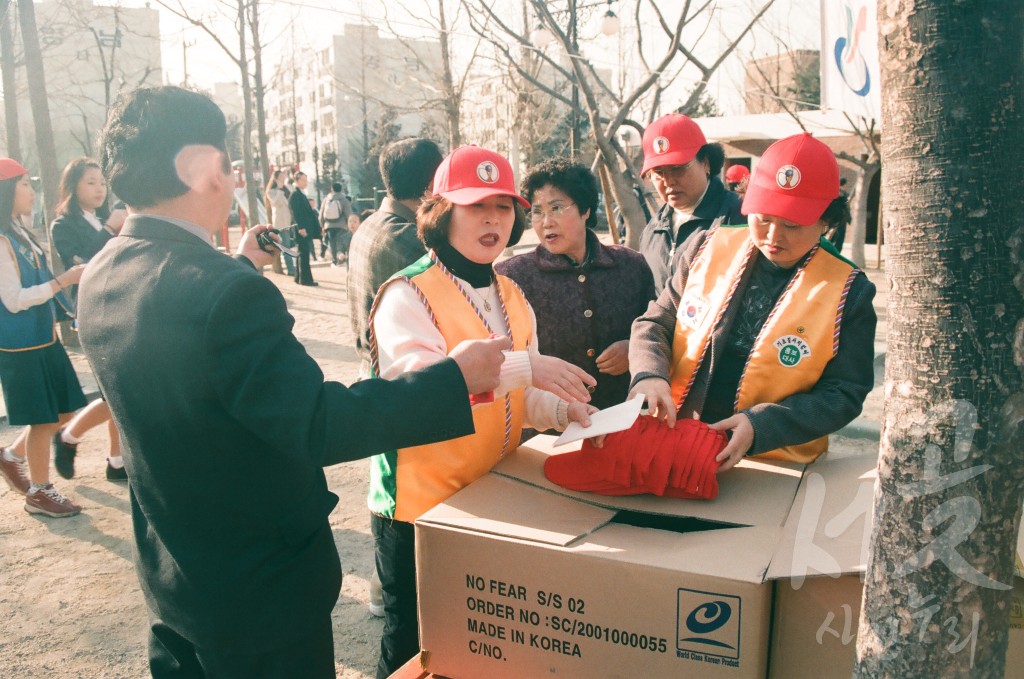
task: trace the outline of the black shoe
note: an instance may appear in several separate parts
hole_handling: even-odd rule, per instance
[[[61,439],[62,429],[58,429],[52,440],[51,447],[53,453],[55,469],[62,478],[67,479],[72,479],[75,474],[74,462],[77,451],[77,444],[72,445],[65,442]]]
[[[126,482],[128,479],[125,467],[116,468],[112,466],[108,459],[106,467],[106,479],[110,481],[120,482],[122,481]]]
[[[307,282],[305,283],[300,283],[300,285],[312,287],[316,287],[320,284],[316,282]]]

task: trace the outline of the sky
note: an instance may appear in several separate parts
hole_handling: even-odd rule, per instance
[[[386,11],[384,0],[275,0],[265,4],[264,40],[268,45],[263,63],[271,63],[293,45],[324,47],[332,34],[341,33],[344,23],[358,23],[363,17],[381,27],[382,34],[388,30],[383,24],[385,13],[393,28],[411,37],[430,35],[423,21],[410,15],[397,0],[388,0]],[[763,21],[764,27],[749,36],[712,82],[709,91],[725,113],[742,113],[743,61],[799,47],[817,49],[820,40],[819,3],[796,0],[777,0]],[[216,82],[238,81],[237,68],[209,36],[153,2],[129,0],[123,4],[136,5],[148,4],[161,12],[162,55],[165,83],[180,84],[183,77],[183,63],[186,59],[190,83],[209,88]],[[631,17],[623,17],[623,29],[617,37],[609,38],[600,35],[599,22],[606,4],[581,0],[580,6],[600,5],[589,11],[594,20],[579,28],[581,47],[597,68],[629,68],[618,55],[637,37]],[[717,39],[722,33],[735,34],[752,14],[755,0],[712,0],[722,10],[712,24],[691,29],[690,34],[704,33],[700,43],[713,50]],[[205,18],[234,50],[238,46],[230,16],[232,0],[179,0],[192,16]],[[456,28],[455,40],[468,46],[476,35],[464,24]],[[645,38],[649,43],[656,34],[653,16],[646,16],[642,18]],[[404,4],[421,12],[429,3],[419,0],[407,0]],[[612,9],[627,13],[631,2],[613,0]],[[495,0],[499,6],[521,7],[521,0]],[[678,0],[661,0],[664,8],[675,8]],[[687,83],[678,84],[679,96],[684,96]]]

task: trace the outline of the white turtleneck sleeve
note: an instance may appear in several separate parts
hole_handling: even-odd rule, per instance
[[[388,378],[435,363],[446,358],[450,350],[413,287],[403,280],[391,282],[385,289],[374,313],[372,326],[376,338],[380,377]],[[538,430],[559,429],[558,412],[561,400],[554,394],[532,387],[531,355],[540,353],[535,340],[527,351],[508,351],[502,367],[501,378],[494,396],[499,397],[516,388],[525,387],[525,424]],[[494,302],[497,298],[496,286],[492,284],[489,288],[474,289],[460,279],[460,283],[470,294],[479,308],[483,311],[485,298],[491,299],[491,310],[482,313],[495,334],[509,334],[499,305]],[[533,337],[536,338],[536,321],[532,308],[530,310]]]

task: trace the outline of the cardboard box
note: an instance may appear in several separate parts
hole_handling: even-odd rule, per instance
[[[766,677],[851,676],[863,569],[867,558],[874,480],[874,458],[824,459],[805,470],[801,465],[745,460],[720,481],[720,496],[712,502],[639,496],[617,498],[569,491],[546,481],[542,465],[548,455],[568,452],[573,446],[552,449],[553,436],[533,438],[489,473],[416,521],[422,668],[435,674],[456,679],[544,677],[685,677],[745,679]]]

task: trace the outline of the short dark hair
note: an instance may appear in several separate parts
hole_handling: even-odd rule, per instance
[[[208,145],[223,151],[225,172],[231,172],[226,143],[226,122],[223,113],[209,97],[203,94],[173,86],[136,89],[119,98],[111,111],[101,136],[101,164],[110,182],[112,191],[128,205],[137,208],[143,208],[186,194],[190,188],[179,179],[174,160],[183,148],[190,145]]]
[[[847,196],[841,194],[837,198],[833,199],[823,212],[820,221],[824,221],[830,229],[843,225],[847,225],[851,222],[852,217]]]
[[[340,193],[342,190],[342,184],[338,182],[334,182],[331,186],[332,191],[336,193]]]
[[[417,234],[427,248],[435,249],[448,242],[449,231],[454,204],[446,198],[439,196],[432,196],[424,201],[419,207],[417,214]],[[519,242],[527,226],[526,216],[522,208],[514,199],[510,197],[513,203],[515,216],[507,247],[515,245]]]
[[[82,211],[77,195],[77,186],[88,169],[93,168],[102,170],[100,164],[94,159],[87,157],[80,157],[69,162],[65,167],[60,178],[58,202],[54,211],[57,216],[69,215],[80,215]]]
[[[388,195],[397,200],[419,199],[431,185],[437,168],[443,159],[443,155],[437,143],[427,138],[408,138],[391,143],[382,152],[379,159],[379,170]]]
[[[581,214],[589,210],[586,227],[592,229],[596,228],[599,196],[598,180],[587,167],[568,158],[555,158],[541,163],[527,174],[521,182],[521,193],[532,204],[535,191],[549,184],[568,195],[576,205]]]
[[[702,146],[697,152],[696,157],[699,161],[707,161],[709,169],[710,176],[714,177],[719,175],[723,168],[725,160],[725,151],[721,144],[717,143],[709,143]]]

